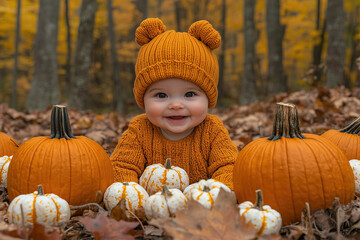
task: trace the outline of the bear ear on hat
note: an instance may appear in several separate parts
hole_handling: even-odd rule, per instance
[[[165,32],[166,28],[166,27],[163,23],[159,18],[149,18],[141,22],[140,26],[136,29],[135,38],[136,42],[141,46],[149,42],[154,38],[164,32]]]
[[[221,37],[220,35],[207,20],[201,20],[196,22],[191,25],[188,31],[189,34],[202,42],[206,45],[212,50],[213,50],[219,47],[221,42]]]

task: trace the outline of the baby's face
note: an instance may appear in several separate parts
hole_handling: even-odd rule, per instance
[[[208,109],[208,99],[204,91],[194,83],[180,79],[167,79],[156,82],[150,85],[147,89],[144,96],[144,101],[145,111],[149,120],[155,125],[161,128],[165,136],[171,139],[180,139],[188,135],[192,131],[194,127],[201,123],[206,117]]]

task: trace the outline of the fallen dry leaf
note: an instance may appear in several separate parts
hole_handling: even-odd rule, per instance
[[[120,220],[121,221],[117,221],[104,215],[99,213],[95,218],[86,217],[82,217],[78,218],[85,226],[87,230],[93,233],[96,240],[102,240],[104,239],[109,240],[114,239],[119,239],[130,240],[135,238],[135,236],[128,234],[129,231],[134,229],[138,224],[137,222],[128,222]]]

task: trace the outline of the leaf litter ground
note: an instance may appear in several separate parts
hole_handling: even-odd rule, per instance
[[[125,214],[124,204],[120,203],[110,213],[105,210],[101,199],[95,199],[93,204],[72,209],[72,217],[69,221],[58,226],[45,226],[37,225],[33,228],[18,227],[7,223],[6,212],[9,204],[9,200],[5,189],[0,189],[0,239],[175,239],[314,239],[360,239],[360,201],[357,197],[347,205],[340,204],[335,198],[333,205],[326,209],[313,209],[309,206],[304,208],[301,222],[282,227],[279,235],[260,237],[255,234],[239,217],[234,195],[221,192],[212,210],[205,209],[195,201],[190,201],[187,209],[177,213],[177,217],[172,219],[161,219],[146,221],[142,210],[134,214],[136,218],[128,219]],[[228,130],[232,140],[240,150],[248,143],[257,138],[270,136],[272,129],[272,124],[276,103],[281,101],[295,104],[299,112],[302,133],[321,134],[329,129],[340,129],[360,115],[360,89],[349,90],[344,88],[330,89],[322,87],[307,91],[279,94],[267,101],[244,105],[234,106],[221,111],[216,109],[210,112],[219,116]],[[69,115],[72,129],[75,135],[84,135],[99,143],[106,151],[110,155],[114,149],[120,136],[127,127],[133,115],[121,116],[113,112],[100,115],[90,112],[81,112],[69,108]],[[0,104],[0,131],[8,134],[16,139],[20,144],[32,137],[50,134],[50,109],[44,112],[21,112],[10,108],[5,104]]]

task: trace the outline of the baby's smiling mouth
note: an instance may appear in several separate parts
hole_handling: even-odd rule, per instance
[[[187,116],[167,116],[169,117],[165,117],[170,119],[173,120],[181,120],[185,118],[187,118]]]

